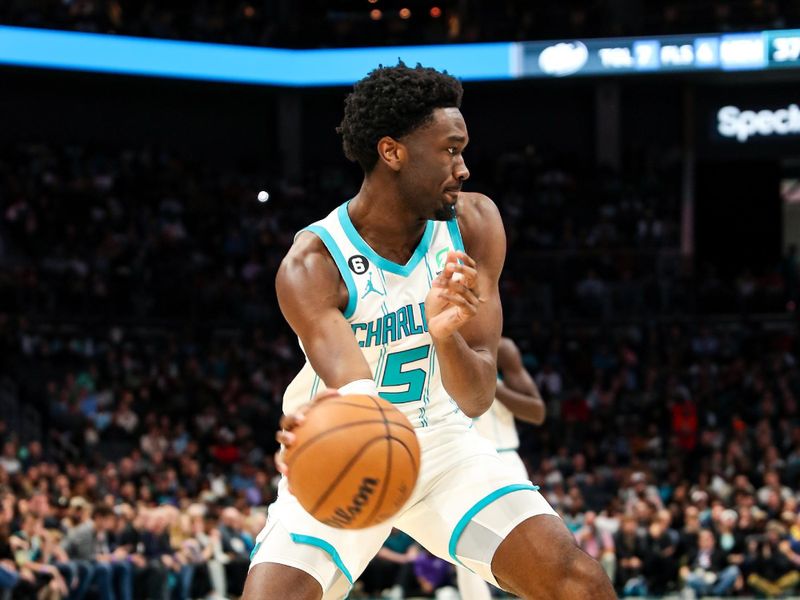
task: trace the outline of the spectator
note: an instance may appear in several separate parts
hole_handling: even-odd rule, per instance
[[[614,545],[616,552],[617,569],[616,574],[616,586],[623,596],[646,596],[648,592],[646,580],[644,576],[644,568],[647,557],[647,549],[645,541],[639,532],[637,520],[632,516],[625,516],[622,520],[619,532],[614,540]]]
[[[662,510],[649,525],[645,542],[647,549],[644,571],[648,592],[654,594],[663,595],[675,580],[678,573],[679,561],[678,549],[679,543],[679,537],[677,532],[670,528],[671,514],[666,510]]]
[[[699,596],[709,595],[722,596],[729,594],[734,588],[741,574],[737,565],[729,565],[724,552],[717,547],[713,531],[706,529],[701,529],[698,536],[697,550],[688,557],[688,564],[680,568],[680,576],[685,586],[684,591]]]
[[[423,549],[418,553],[413,562],[416,578],[423,593],[427,595],[435,595],[438,600],[455,600],[460,596],[451,585],[454,573],[451,564],[429,553]]]
[[[771,521],[767,525],[765,538],[760,540],[755,539],[750,542],[750,567],[751,571],[747,579],[748,586],[768,597],[776,597],[781,596],[796,586],[800,580],[797,566],[792,560],[792,555],[785,543],[785,530],[779,522]]]
[[[581,549],[600,563],[611,581],[614,581],[616,566],[616,557],[614,547],[614,541],[612,535],[599,529],[596,524],[597,514],[592,511],[587,511],[585,515],[583,525],[575,534],[576,541]]]
[[[222,510],[219,528],[221,538],[222,550],[227,557],[225,569],[228,586],[228,591],[240,596],[249,565],[249,556],[253,546],[252,540],[245,532],[243,528],[243,518],[239,510],[232,507],[227,507]]]

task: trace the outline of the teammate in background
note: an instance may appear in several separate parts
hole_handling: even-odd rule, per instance
[[[499,374],[494,402],[486,413],[474,419],[474,426],[479,434],[493,443],[502,460],[514,468],[521,478],[528,479],[527,470],[517,451],[519,444],[519,438],[514,418],[540,426],[546,418],[546,407],[534,380],[524,367],[519,349],[511,338],[503,337],[498,344],[497,365]],[[489,600],[491,596],[489,585],[474,573],[458,565],[457,570],[458,587],[462,600]]]
[[[534,485],[501,460],[489,441],[475,433],[470,420],[488,410],[495,396],[498,346],[502,324],[498,283],[505,255],[505,236],[498,209],[486,195],[460,192],[469,174],[462,153],[470,140],[460,106],[463,90],[457,79],[429,68],[399,66],[376,69],[357,84],[346,100],[341,132],[346,156],[360,164],[365,175],[359,194],[298,234],[279,270],[275,286],[282,312],[302,343],[308,361],[286,390],[280,442],[288,448],[297,440],[291,430],[302,420],[303,408],[325,390],[379,395],[395,404],[415,426],[423,457],[416,489],[406,506],[390,521],[364,530],[339,530],[321,524],[302,509],[283,478],[264,530],[258,535],[243,600],[310,600],[343,598],[395,526],[410,535],[433,555],[469,568],[489,582],[526,599],[608,600],[616,596],[600,565],[579,550],[571,534]]]

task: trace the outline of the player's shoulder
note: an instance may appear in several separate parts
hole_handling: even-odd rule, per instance
[[[519,349],[515,342],[510,338],[502,336],[498,344],[498,353],[497,357],[498,363],[498,367],[502,370],[514,367],[521,363],[521,354]]]
[[[499,211],[493,200],[484,194],[473,192],[463,192],[459,193],[458,206],[459,225],[468,226],[466,227],[490,224],[497,224],[502,225]]]
[[[281,262],[276,278],[276,283],[279,287],[284,284],[305,286],[310,282],[321,283],[328,281],[332,283],[338,282],[339,276],[338,270],[333,259],[321,238],[309,231],[302,231],[297,236]]]
[[[495,203],[487,195],[471,192],[462,192],[459,196],[457,208],[458,224],[464,241],[465,251],[477,260],[488,259],[502,264],[505,254],[505,232],[500,213]]]

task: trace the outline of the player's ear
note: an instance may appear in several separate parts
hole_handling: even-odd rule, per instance
[[[399,171],[402,164],[405,160],[407,153],[405,146],[400,142],[389,136],[384,136],[378,142],[377,147],[379,159],[385,163],[388,167],[394,171]]]

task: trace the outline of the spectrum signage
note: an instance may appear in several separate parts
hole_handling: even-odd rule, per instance
[[[743,109],[737,106],[729,105],[720,108],[717,113],[717,131],[722,137],[736,140],[740,143],[745,143],[755,138],[764,138],[800,135],[800,108],[796,102],[775,110],[767,109]]]

